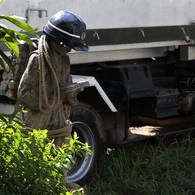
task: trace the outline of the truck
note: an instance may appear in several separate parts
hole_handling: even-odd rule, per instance
[[[41,36],[43,27],[52,15],[59,11],[64,10],[70,11],[78,15],[85,21],[87,28],[86,44],[90,46],[89,52],[78,52],[72,51],[69,53],[71,65],[71,73],[74,83],[87,81],[90,85],[77,95],[80,103],[76,106],[72,107],[70,118],[73,124],[73,132],[76,131],[80,141],[88,143],[93,153],[92,155],[86,154],[82,157],[76,159],[77,165],[72,167],[67,176],[68,181],[82,185],[90,181],[95,166],[101,173],[107,154],[107,148],[112,147],[118,147],[144,139],[148,139],[151,135],[132,132],[131,127],[142,124],[144,126],[148,125],[162,127],[166,125],[177,124],[185,124],[194,121],[195,93],[195,0],[169,0],[165,1],[157,0],[114,0],[110,1],[96,0],[87,0],[83,1],[77,0],[59,0],[55,2],[51,0],[30,0],[26,1],[14,0],[4,0],[0,5],[0,13],[6,15],[16,15],[25,18],[28,23],[36,30],[37,36]],[[12,112],[15,101],[6,96],[2,91],[0,98],[0,112],[7,113]],[[193,127],[172,131],[171,133],[193,130]],[[163,136],[168,133],[155,132],[151,137]],[[5,26],[12,25],[5,22]]]

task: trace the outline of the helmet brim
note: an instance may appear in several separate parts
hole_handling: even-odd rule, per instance
[[[89,50],[89,46],[87,45],[79,45],[75,46],[70,46],[76,51],[83,51],[88,52]]]

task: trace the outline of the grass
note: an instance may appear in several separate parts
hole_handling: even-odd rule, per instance
[[[88,195],[191,195],[195,194],[195,137],[192,132],[187,134],[181,134],[174,136],[170,136],[156,140],[155,144],[143,143],[134,143],[127,147],[113,150],[108,156],[102,176],[96,175],[93,180],[88,187]]]

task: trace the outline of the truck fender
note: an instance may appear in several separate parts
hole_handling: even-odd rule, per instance
[[[102,88],[95,78],[91,76],[87,76],[75,75],[71,75],[72,77],[73,82],[77,83],[86,82],[86,80],[89,84],[89,86],[94,86],[104,101],[110,109],[113,112],[117,112],[117,110],[111,101]]]

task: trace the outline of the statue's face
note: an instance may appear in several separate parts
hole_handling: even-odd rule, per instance
[[[71,51],[72,48],[69,46],[63,46],[55,42],[50,40],[50,45],[49,43],[50,47],[52,47],[55,51],[56,52],[61,55],[62,55],[62,56],[67,54],[67,53]]]

